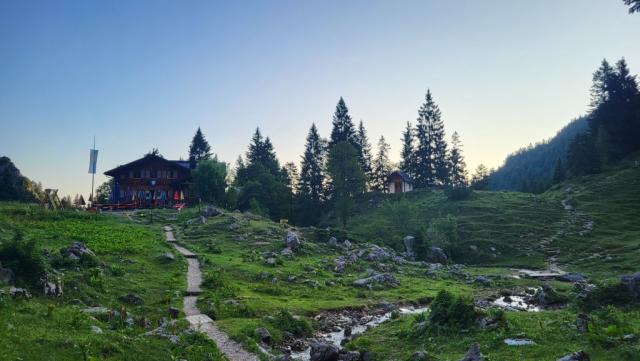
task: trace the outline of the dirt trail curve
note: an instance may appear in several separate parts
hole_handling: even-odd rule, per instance
[[[228,335],[217,328],[213,320],[206,315],[201,313],[197,307],[197,298],[201,291],[200,286],[202,279],[199,263],[196,254],[176,244],[176,240],[171,226],[165,226],[164,229],[167,242],[171,243],[176,250],[187,259],[188,263],[187,282],[187,288],[183,303],[183,308],[187,319],[192,329],[205,333],[209,338],[215,342],[220,350],[226,357],[229,361],[259,361],[257,356],[244,350],[241,345],[230,339]]]

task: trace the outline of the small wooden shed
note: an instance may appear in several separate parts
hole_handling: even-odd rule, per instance
[[[414,182],[410,176],[404,172],[399,170],[396,170],[389,175],[387,179],[387,193],[403,193],[412,191],[414,186]]]

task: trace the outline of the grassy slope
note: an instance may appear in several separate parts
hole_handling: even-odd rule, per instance
[[[412,195],[409,200],[419,203],[423,217],[435,216],[440,211],[457,215],[460,224],[462,244],[475,244],[482,248],[491,245],[506,251],[494,265],[530,264],[543,266],[541,262],[523,262],[518,258],[532,254],[538,259],[555,254],[549,250],[559,250],[557,262],[565,269],[582,272],[597,280],[614,280],[621,275],[639,271],[640,241],[640,168],[622,167],[596,175],[575,179],[560,185],[539,196],[517,193],[477,192],[469,201],[452,203],[445,200],[443,195],[433,192]],[[611,349],[604,340],[615,339],[616,328],[605,323],[586,335],[577,334],[575,327],[576,310],[571,307],[565,310],[534,313],[507,312],[509,328],[488,332],[474,331],[452,335],[429,335],[416,336],[409,333],[413,317],[407,317],[387,323],[369,332],[348,346],[352,348],[374,350],[377,359],[407,359],[415,350],[425,350],[441,359],[458,359],[471,342],[478,341],[484,353],[492,360],[556,360],[559,356],[581,349],[587,350],[594,360],[640,360],[640,346],[637,340],[615,344]],[[360,237],[375,237],[378,224],[384,222],[382,207],[356,217],[352,223],[352,233]],[[640,311],[632,309],[613,310],[626,324],[625,332],[637,334],[640,330]],[[508,347],[501,342],[505,337],[527,337],[537,342],[536,346]],[[564,198],[577,209],[575,213],[564,212],[559,205]],[[578,234],[589,220],[594,222],[594,231],[582,235]],[[538,247],[539,241],[549,236],[552,240],[548,248]],[[400,238],[402,233],[381,236]],[[482,215],[473,215],[481,211]]]
[[[25,239],[35,239],[40,248],[54,254],[74,241],[81,241],[96,253],[99,263],[96,267],[82,266],[57,267],[63,274],[64,295],[61,299],[45,298],[39,289],[30,288],[34,296],[31,300],[11,299],[8,295],[0,296],[0,355],[2,360],[71,360],[94,359],[117,360],[171,360],[175,358],[187,358],[191,360],[221,359],[214,344],[197,336],[184,336],[176,346],[164,338],[140,336],[151,329],[138,326],[128,327],[119,322],[102,322],[82,313],[81,309],[92,306],[102,306],[120,310],[122,306],[137,319],[144,316],[155,328],[162,317],[168,317],[168,306],[181,307],[181,291],[185,285],[184,263],[179,260],[164,264],[157,261],[159,255],[169,250],[162,240],[159,230],[132,224],[123,217],[102,215],[97,218],[83,213],[43,211],[36,206],[0,203],[0,241],[6,242],[18,229],[25,233]],[[131,292],[139,294],[145,300],[142,306],[123,305],[117,298]],[[92,325],[100,327],[105,333],[97,334],[89,332]],[[187,326],[182,323],[171,330],[179,334]]]

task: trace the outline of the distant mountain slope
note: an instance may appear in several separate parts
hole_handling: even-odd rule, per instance
[[[562,158],[564,162],[568,144],[574,136],[587,130],[588,124],[586,116],[575,119],[559,131],[553,138],[534,145],[522,148],[511,154],[507,157],[503,165],[489,176],[489,190],[495,190],[534,191],[541,192],[550,185],[554,172],[557,160]]]

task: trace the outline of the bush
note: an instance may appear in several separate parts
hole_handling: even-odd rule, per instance
[[[631,304],[633,299],[632,295],[629,290],[628,287],[620,282],[600,285],[592,291],[588,293],[586,297],[579,299],[579,306],[585,310],[594,310],[611,305],[616,306],[625,306]]]
[[[37,246],[35,240],[24,240],[22,232],[17,232],[11,241],[0,243],[0,263],[5,267],[11,269],[14,273],[17,280],[29,285],[34,286],[38,285],[42,276],[46,273],[46,265],[45,260]]]
[[[273,317],[271,317],[266,320],[269,323],[280,330],[289,332],[298,337],[310,336],[312,332],[312,328],[308,321],[303,318],[296,317],[291,314],[287,309],[282,309]]]
[[[472,300],[464,297],[457,297],[442,289],[437,295],[430,307],[429,322],[431,328],[438,330],[456,330],[467,329],[473,326],[479,314],[475,309]]]
[[[236,293],[237,290],[228,280],[223,269],[219,268],[217,269],[206,273],[203,279],[202,286],[211,290],[215,290],[217,296],[222,297],[233,297]]]
[[[588,339],[591,344],[607,349],[616,348],[621,347],[624,341],[624,336],[636,333],[633,327],[627,319],[627,315],[614,307],[610,306],[594,313],[591,324],[589,328]]]
[[[471,196],[472,192],[471,188],[464,186],[447,186],[444,188],[444,192],[448,200],[453,201],[459,201],[467,199]]]

